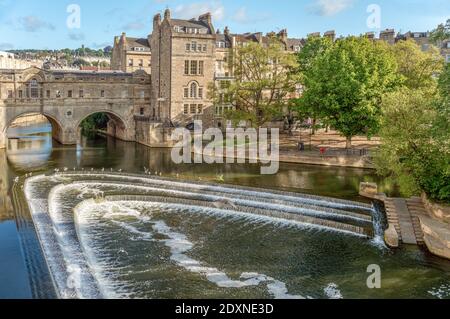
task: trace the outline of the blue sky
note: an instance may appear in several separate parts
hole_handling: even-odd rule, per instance
[[[38,49],[75,48],[84,44],[89,47],[100,48],[112,44],[113,37],[124,31],[129,35],[143,37],[152,32],[152,16],[168,7],[172,10],[172,16],[180,18],[191,18],[207,11],[213,12],[215,27],[222,29],[228,25],[232,32],[238,33],[259,31],[266,32],[287,28],[290,37],[303,37],[312,32],[335,29],[338,35],[360,34],[369,31],[380,31],[368,27],[367,20],[370,14],[366,11],[370,4],[377,4],[381,10],[380,29],[394,28],[398,31],[425,31],[430,30],[450,17],[450,0],[240,0],[126,0],[0,0],[0,50],[34,48]],[[66,22],[69,15],[66,8],[71,4],[78,4],[81,10],[80,28],[68,28]]]

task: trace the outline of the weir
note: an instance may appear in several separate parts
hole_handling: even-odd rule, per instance
[[[102,228],[121,227],[144,243],[156,242],[170,248],[173,254],[171,259],[190,272],[204,276],[220,288],[256,286],[260,283],[267,283],[268,292],[275,298],[302,297],[291,294],[285,284],[272,276],[256,273],[242,272],[240,281],[233,280],[225,273],[205,265],[200,261],[191,259],[186,255],[195,245],[180,233],[151,213],[147,217],[147,211],[157,210],[164,218],[185,216],[189,219],[205,219],[222,220],[232,222],[241,225],[254,224],[256,230],[263,225],[273,225],[282,229],[297,229],[301,231],[327,233],[363,239],[380,236],[380,229],[374,230],[374,217],[378,216],[374,207],[366,204],[317,196],[224,185],[182,181],[175,179],[110,172],[69,171],[46,176],[42,175],[24,179],[24,192],[49,269],[58,294],[62,298],[86,298],[133,297],[128,291],[136,288],[118,285],[119,277],[111,275],[111,269],[93,265],[103,265],[112,262],[104,255],[109,250],[100,249],[97,240],[110,233]],[[154,239],[157,233],[170,239]],[[221,273],[220,278],[216,277],[215,273]],[[131,224],[129,218],[136,219]]]

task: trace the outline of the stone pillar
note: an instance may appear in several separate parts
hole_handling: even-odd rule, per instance
[[[77,144],[78,134],[78,130],[74,128],[67,128],[63,130],[54,126],[52,128],[52,136],[54,140],[63,145],[75,145]]]
[[[1,126],[0,129],[0,149],[5,149],[6,147],[6,135],[3,130]]]
[[[146,145],[150,147],[161,148],[169,148],[173,147],[175,143],[171,139],[172,133],[174,129],[166,126],[162,123],[148,123],[150,124],[145,123],[142,127],[142,135],[137,142]]]
[[[4,107],[0,107],[0,149],[2,149],[6,147],[6,127],[7,123],[6,116],[6,108]]]

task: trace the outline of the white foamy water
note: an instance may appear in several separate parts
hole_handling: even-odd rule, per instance
[[[285,213],[316,217],[318,218],[337,217],[345,217],[341,215],[334,213],[311,209],[302,208],[279,204],[273,204],[256,200],[258,199],[252,200],[242,199],[220,195],[209,195],[187,191],[163,189],[157,187],[137,185],[127,185],[110,182],[77,182],[70,185],[71,189],[75,187],[82,189],[86,192],[91,188],[90,192],[96,196],[103,193],[97,189],[103,187],[110,187],[120,191],[127,191],[138,190],[152,194],[152,193],[163,194],[162,196],[182,198],[212,202],[219,202],[224,200],[228,200],[232,203],[246,207],[264,209],[271,209],[275,211],[280,211]],[[364,219],[352,216],[345,216],[349,220],[360,222],[366,222],[366,220]],[[317,226],[325,229],[328,227],[322,226]],[[348,231],[343,231],[341,232],[352,233]],[[354,233],[355,235],[360,236],[360,234]]]
[[[441,299],[446,299],[450,298],[450,283],[446,283],[448,284],[443,284],[438,287],[435,287],[429,291],[428,292],[430,295],[436,298]]]
[[[99,174],[94,172],[86,174],[67,173],[66,176],[90,177],[115,179],[118,180],[122,180],[130,184],[137,183],[146,183],[167,186],[171,188],[186,188],[192,192],[208,191],[213,192],[226,193],[236,195],[246,195],[252,197],[259,197],[279,201],[283,201],[299,203],[306,203],[324,207],[344,209],[359,209],[369,211],[372,209],[367,205],[344,201],[330,198],[322,199],[312,196],[306,196],[301,194],[289,195],[276,194],[260,190],[250,190],[238,188],[220,186],[204,184],[200,184],[189,182],[180,182],[149,177],[142,177],[122,175],[107,174]]]
[[[341,292],[339,289],[338,285],[334,283],[330,283],[324,290],[325,295],[330,299],[343,299],[343,297]]]
[[[154,240],[161,242],[170,249],[171,254],[169,258],[179,266],[193,273],[197,273],[204,277],[209,281],[221,288],[241,288],[265,284],[269,293],[276,299],[304,299],[303,296],[289,294],[285,283],[263,274],[246,272],[241,274],[240,280],[233,280],[225,273],[214,267],[210,267],[201,262],[186,255],[195,245],[184,234],[174,231],[163,221],[152,221],[145,219],[146,222],[151,222],[154,232],[160,235],[164,235],[167,239]],[[114,220],[114,218],[125,217],[141,218],[144,217],[135,213],[136,210],[154,208],[179,209],[187,207],[179,205],[165,205],[140,202],[121,202],[107,203],[109,202],[96,203],[91,201],[84,203],[77,208],[76,215],[81,242],[84,243],[85,251],[94,251],[90,246],[94,239],[89,233],[89,223],[96,222],[96,218],[92,219],[92,212],[102,215],[102,218],[112,219],[113,223],[134,234],[140,235],[142,239],[150,239],[155,236],[150,233],[138,231],[127,223]],[[98,259],[89,253],[93,267],[97,270],[100,277],[104,278],[104,282],[108,281],[105,271],[98,264]],[[114,207],[117,209],[120,207],[120,213],[110,214]],[[206,209],[199,207],[195,207],[195,211],[206,211]],[[134,211],[127,215],[127,209],[135,210]],[[107,286],[114,286],[114,283],[109,282]],[[223,214],[229,214],[224,211]]]
[[[66,174],[48,177],[43,175],[27,179],[24,190],[43,250],[59,295],[63,298],[132,298],[132,284],[121,281],[119,274],[121,266],[110,259],[99,244],[106,235],[102,231],[92,232],[92,225],[100,220],[106,221],[127,233],[129,241],[142,242],[158,242],[170,249],[170,260],[187,271],[198,274],[221,288],[241,288],[264,285],[271,296],[282,299],[293,298],[303,298],[303,296],[290,294],[285,283],[269,276],[255,272],[243,272],[238,279],[232,278],[219,269],[192,258],[187,255],[195,246],[185,235],[170,228],[164,221],[152,219],[152,215],[141,213],[150,208],[159,207],[164,210],[174,209],[180,212],[187,209],[192,213],[199,215],[210,216],[227,221],[236,221],[245,226],[260,227],[271,225],[282,228],[291,228],[341,233],[346,235],[366,237],[357,233],[285,219],[238,211],[177,204],[152,203],[133,201],[107,202],[102,199],[110,192],[117,194],[133,194],[156,195],[162,197],[183,198],[211,202],[228,201],[232,204],[252,208],[269,209],[294,214],[319,217],[336,216],[335,213],[293,206],[288,203],[304,203],[325,205],[326,201],[230,188],[226,187],[176,182],[147,178],[130,177],[107,174],[88,174],[89,181],[77,181],[76,178],[85,178],[87,174]],[[329,205],[330,207],[365,208],[345,203],[336,202]],[[262,196],[276,199],[276,203],[263,202],[258,199]],[[129,254],[125,246],[118,250],[118,254]],[[151,225],[151,231],[141,230],[144,224]],[[167,239],[154,239],[156,235],[165,236]],[[359,221],[357,217],[345,216],[349,219]],[[253,199],[240,198],[243,194]],[[73,216],[74,206],[79,203]],[[85,199],[94,198],[99,202]],[[144,185],[133,185],[138,182]]]

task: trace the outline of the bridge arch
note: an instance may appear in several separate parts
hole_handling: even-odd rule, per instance
[[[105,133],[110,136],[126,141],[134,141],[134,127],[131,127],[131,124],[119,114],[113,111],[109,110],[99,109],[100,110],[95,110],[85,114],[76,122],[76,129],[79,133],[81,130],[81,126],[82,122],[91,116],[98,114],[104,114],[108,117],[107,129]]]
[[[1,133],[5,138],[9,138],[12,136],[8,136],[8,131],[15,122],[19,119],[28,116],[38,115],[42,116],[46,118],[50,124],[52,128],[52,138],[61,143],[62,141],[62,137],[64,129],[61,123],[55,116],[45,113],[33,112],[28,111],[19,114],[13,117],[6,122]]]

